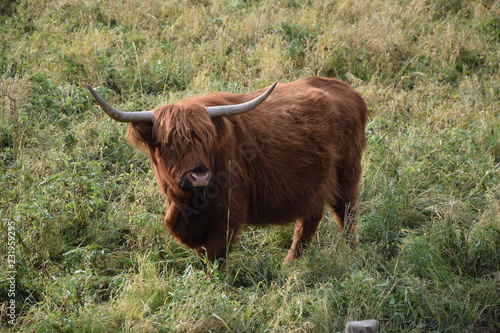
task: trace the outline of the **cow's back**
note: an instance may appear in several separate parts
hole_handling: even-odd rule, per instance
[[[261,106],[243,115],[230,118],[233,124],[237,145],[235,155],[242,169],[246,174],[247,183],[239,189],[247,192],[250,223],[261,225],[286,223],[303,216],[332,200],[340,191],[337,178],[339,167],[349,167],[359,165],[362,151],[365,145],[364,132],[367,114],[366,104],[359,94],[353,89],[339,80],[311,77],[291,83],[278,85],[275,90]],[[259,91],[243,97],[247,100],[260,93]]]

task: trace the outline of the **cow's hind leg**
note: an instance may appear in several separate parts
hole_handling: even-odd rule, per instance
[[[343,232],[349,247],[356,248],[359,242],[357,234],[357,204],[359,197],[359,183],[361,175],[361,168],[359,164],[351,168],[345,168],[350,172],[339,172],[338,177],[338,182],[339,190],[334,199],[334,201],[329,203],[333,210],[337,220],[339,229]]]
[[[313,236],[316,231],[323,214],[323,207],[316,213],[306,218],[301,218],[296,221],[292,245],[284,261],[290,261],[299,258],[303,253],[306,248],[310,242]]]
[[[357,209],[355,201],[342,201],[338,200],[341,202],[332,205],[335,217],[338,223],[339,230],[343,232],[345,238],[348,246],[351,248],[356,248],[359,242],[357,234]]]

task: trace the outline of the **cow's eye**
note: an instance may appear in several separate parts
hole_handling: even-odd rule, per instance
[[[200,141],[200,139],[198,135],[196,133],[192,132],[191,135],[192,141]]]

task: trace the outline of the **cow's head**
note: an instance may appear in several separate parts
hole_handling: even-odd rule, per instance
[[[217,106],[205,106],[187,102],[163,106],[151,111],[123,112],[116,109],[110,105],[91,87],[87,86],[100,107],[113,119],[117,121],[131,123],[127,133],[128,140],[138,148],[147,149],[158,181],[162,191],[166,194],[168,190],[173,191],[179,194],[192,192],[196,188],[202,188],[208,186],[212,180],[213,174],[214,155],[224,144],[231,130],[231,126],[225,116],[237,115],[248,111],[256,107],[266,99],[275,87],[275,83],[257,98],[241,104]]]

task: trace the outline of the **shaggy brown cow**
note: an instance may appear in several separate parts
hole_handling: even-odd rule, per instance
[[[354,89],[336,79],[309,77],[295,82],[277,85],[273,92],[274,85],[268,89],[244,94],[220,93],[186,99],[174,104],[159,107],[153,111],[121,112],[108,105],[93,89],[89,89],[101,107],[116,121],[131,122],[126,135],[134,146],[147,150],[159,188],[166,198],[165,227],[175,239],[200,253],[206,253],[209,260],[224,258],[245,224],[264,226],[272,224],[285,224],[296,220],[293,241],[286,260],[298,258],[312,238],[322,217],[325,203],[333,208],[340,229],[344,231],[349,245],[355,247],[358,242],[356,234],[356,206],[361,170],[361,157],[365,144],[365,127],[368,110],[364,100]]]

